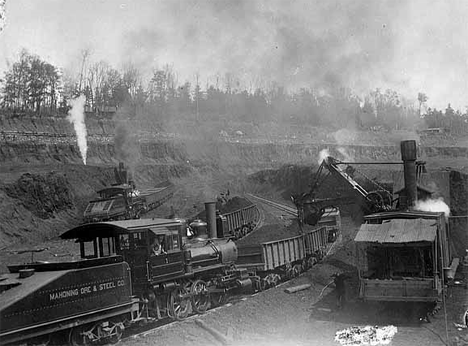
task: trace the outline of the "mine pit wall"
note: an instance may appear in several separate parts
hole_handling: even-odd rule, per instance
[[[371,146],[323,144],[261,143],[250,141],[236,142],[218,141],[184,140],[176,139],[158,140],[150,142],[141,142],[135,150],[125,153],[130,161],[139,156],[138,164],[153,168],[163,179],[182,174],[189,174],[191,168],[204,169],[209,167],[234,173],[252,173],[267,169],[277,169],[284,165],[290,165],[316,166],[320,150],[327,149],[331,155],[343,160],[390,161],[401,161],[400,146]],[[76,143],[59,142],[21,141],[0,141],[0,162],[14,165],[18,163],[45,164],[82,164],[80,153]],[[450,207],[454,216],[468,215],[467,197],[468,189],[468,175],[453,171],[433,173],[432,178],[437,191],[436,197],[441,196]],[[89,141],[88,146],[88,166],[114,166],[123,157],[118,155],[113,142]],[[439,148],[435,147],[419,147],[418,160],[432,157],[463,158],[468,157],[468,148],[462,147]],[[456,254],[468,247],[466,218],[450,218],[451,230],[456,240]],[[342,156],[343,151],[347,157]]]
[[[377,146],[322,144],[265,143],[245,142],[236,143],[219,141],[213,142],[175,139],[171,140],[160,139],[150,142],[141,142],[139,147],[133,149],[127,148],[127,152],[120,155],[134,156],[135,152],[142,160],[147,160],[151,162],[184,162],[188,160],[195,164],[199,163],[206,164],[210,162],[226,166],[235,166],[239,165],[255,167],[255,166],[275,168],[285,164],[317,164],[318,157],[321,150],[328,149],[330,155],[343,160],[394,161],[402,161],[399,146]],[[76,142],[72,143],[35,140],[36,141],[0,141],[0,162],[37,162],[50,163],[60,161],[66,163],[78,163],[82,161]],[[88,146],[88,160],[89,164],[113,163],[119,160],[113,142],[89,141]],[[460,157],[464,158],[468,157],[468,147],[420,147],[418,159],[437,157],[453,158]],[[345,152],[346,157],[341,153]]]

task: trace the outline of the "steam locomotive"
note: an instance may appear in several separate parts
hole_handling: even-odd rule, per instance
[[[306,235],[265,244],[255,256],[256,268],[247,263],[236,266],[240,249],[230,238],[217,238],[214,208],[207,208],[208,228],[201,223],[193,229],[180,219],[142,219],[102,222],[83,224],[62,234],[60,238],[74,240],[79,246],[81,260],[65,262],[41,262],[8,266],[10,273],[0,277],[0,344],[18,343],[32,339],[42,339],[47,343],[52,337],[62,344],[83,345],[98,342],[114,342],[120,339],[125,328],[137,322],[167,318],[182,320],[191,313],[201,313],[224,302],[228,294],[240,290],[261,290],[276,283],[272,278],[279,278],[282,273],[297,274],[299,266],[305,269],[320,248],[328,243],[325,226]],[[295,271],[287,270],[294,267]]]
[[[97,192],[100,197],[89,202],[83,214],[84,222],[89,222],[108,221],[130,219],[138,219],[143,214],[159,207],[172,197],[175,189],[174,185],[168,181],[162,183],[153,188],[141,190],[137,190],[135,184],[131,181],[127,179],[127,171],[124,167],[124,165],[121,161],[118,168],[114,169],[116,183]]]

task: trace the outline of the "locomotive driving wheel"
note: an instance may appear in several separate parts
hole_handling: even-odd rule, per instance
[[[210,296],[206,286],[206,282],[202,280],[195,280],[191,286],[192,300],[192,309],[196,312],[201,314],[207,311],[210,300]]]
[[[168,311],[170,317],[176,320],[181,320],[185,319],[188,315],[190,308],[190,296],[186,287],[187,286],[179,286],[170,293],[168,299]]]

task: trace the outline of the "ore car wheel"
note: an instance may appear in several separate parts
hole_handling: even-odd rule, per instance
[[[207,311],[210,300],[210,296],[208,292],[206,287],[206,283],[202,280],[197,280],[193,282],[191,287],[192,299],[192,309],[196,312],[201,314]]]
[[[73,346],[84,346],[89,345],[91,344],[91,340],[89,338],[87,334],[85,334],[86,328],[86,326],[78,326],[76,327],[71,329],[70,333],[69,334],[69,344]]]
[[[190,299],[188,296],[187,288],[183,287],[178,287],[170,293],[169,300],[169,307],[170,317],[176,320],[181,320],[185,319],[188,315],[190,308]]]
[[[124,328],[123,327],[121,324],[115,324],[112,332],[112,336],[109,338],[109,342],[113,344],[117,343],[121,338],[122,337]]]
[[[317,257],[310,257],[307,261],[309,269],[310,268],[311,268],[318,262],[316,258]]]
[[[307,271],[309,268],[307,259],[304,258],[301,263],[302,269],[303,272]]]
[[[258,291],[261,292],[267,289],[268,288],[268,284],[265,279],[266,278],[259,278],[258,283]]]
[[[299,276],[302,272],[302,266],[301,264],[297,264],[293,266],[293,273],[294,277],[295,277]]]

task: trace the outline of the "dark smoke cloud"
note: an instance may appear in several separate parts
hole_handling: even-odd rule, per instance
[[[430,106],[444,107],[450,102],[454,108],[463,109],[467,104],[468,86],[465,79],[468,74],[468,28],[465,23],[468,16],[468,2],[463,0],[413,0],[409,1],[331,0],[198,0],[133,1],[49,0],[36,1],[16,0],[7,2],[7,24],[0,36],[0,65],[13,59],[22,46],[60,66],[80,66],[80,50],[89,47],[94,61],[107,60],[116,67],[130,60],[140,67],[148,80],[153,69],[170,63],[178,73],[179,82],[192,81],[198,72],[203,86],[228,73],[241,83],[240,87],[265,86],[273,81],[291,88],[306,86],[325,92],[337,85],[348,86],[360,96],[377,87],[384,89],[389,88],[415,100],[419,91],[428,94]]]
[[[140,150],[138,140],[133,131],[132,127],[129,122],[125,121],[119,121],[117,126],[115,130],[114,141],[114,145],[115,155],[116,159],[125,164],[129,171],[131,177],[135,175],[135,170],[139,161],[140,157]]]
[[[228,72],[234,75],[244,86],[260,80],[266,83],[274,81],[287,87],[311,86],[325,91],[338,85],[349,86],[361,93],[384,84],[402,85],[404,81],[394,76],[391,70],[395,49],[398,20],[407,7],[393,1],[249,1],[205,1],[186,0],[164,2],[163,13],[172,13],[165,23],[152,31],[147,29],[127,34],[125,51],[134,53],[133,58],[140,61],[165,61],[167,52],[178,51],[182,62],[175,64],[175,71],[180,70],[183,78],[192,78],[195,70],[206,78],[214,72],[222,76]]]

